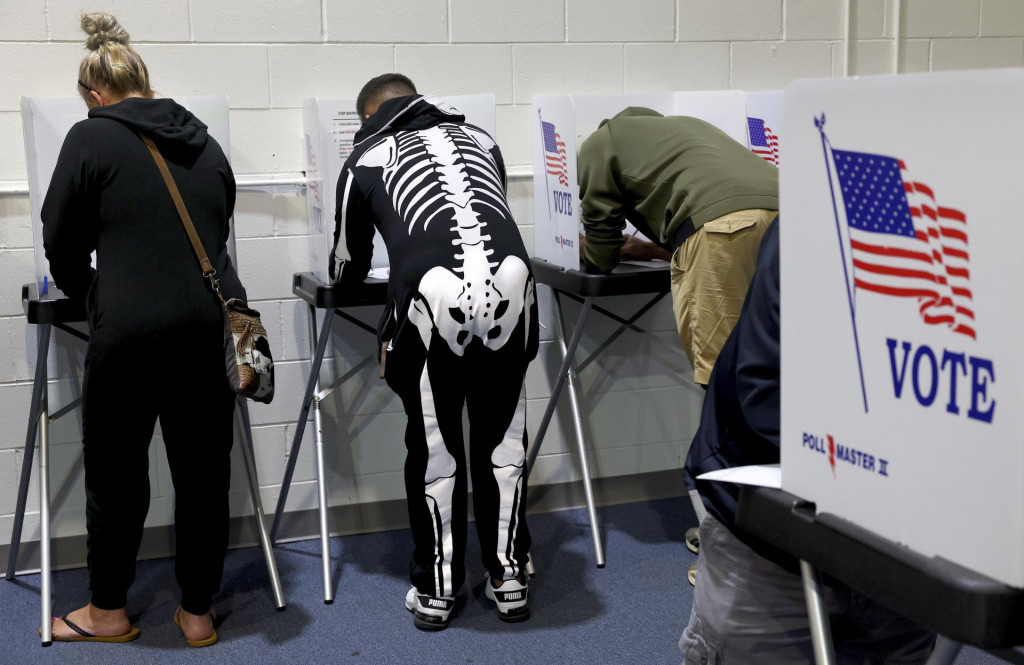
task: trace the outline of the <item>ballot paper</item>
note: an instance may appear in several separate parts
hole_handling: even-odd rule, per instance
[[[724,482],[729,482],[737,484],[765,487],[777,489],[781,488],[781,468],[779,464],[772,465],[754,465],[728,468],[705,473],[697,477],[698,480],[704,480]]]
[[[668,265],[668,261],[660,259],[650,259],[646,260],[634,259],[621,260],[620,264],[630,265],[647,268],[663,268]],[[627,221],[622,235],[627,238],[626,242],[638,235],[642,241],[653,242],[653,240]]]

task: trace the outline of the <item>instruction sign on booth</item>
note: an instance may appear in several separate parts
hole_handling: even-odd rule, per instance
[[[781,436],[783,489],[816,503],[818,511],[832,513],[928,556],[939,556],[1016,587],[1024,587],[1024,349],[1019,337],[1024,319],[1024,267],[1017,250],[1024,242],[1020,213],[1020,133],[1015,130],[1024,109],[1024,69],[797,82],[786,91],[781,109],[787,149],[781,164]]]

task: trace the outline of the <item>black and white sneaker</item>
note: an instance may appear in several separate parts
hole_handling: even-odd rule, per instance
[[[418,593],[417,588],[411,587],[407,594],[405,602],[406,608],[414,614],[414,625],[421,630],[441,630],[447,627],[451,612],[454,606],[454,597],[437,597]]]
[[[498,588],[494,587],[491,577],[488,573],[485,585],[485,596],[496,603],[499,615],[503,621],[512,622],[524,621],[529,618],[530,612],[528,601],[528,584],[525,579],[521,581],[517,579],[505,580]]]

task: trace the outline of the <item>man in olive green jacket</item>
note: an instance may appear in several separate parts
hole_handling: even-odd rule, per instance
[[[698,384],[707,385],[717,356],[735,324],[754,271],[761,238],[778,213],[778,170],[710,123],[686,116],[665,117],[651,109],[630,107],[603,123],[583,144],[578,159],[582,219],[586,232],[581,258],[587,271],[608,273],[618,264],[624,243],[623,230],[627,220],[663,248],[671,251],[671,286],[678,330]]]

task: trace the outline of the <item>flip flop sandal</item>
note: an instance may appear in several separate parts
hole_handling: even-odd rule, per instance
[[[219,637],[214,627],[213,633],[208,637],[200,639],[188,639],[186,636],[186,642],[189,647],[197,648],[210,646],[218,642]],[[181,625],[179,614],[182,609],[180,605],[176,610],[173,617],[174,622],[180,629]],[[212,621],[216,621],[217,616],[215,610],[211,609],[209,612]]]
[[[138,627],[133,627],[127,632],[121,635],[109,636],[99,636],[92,634],[78,626],[67,618],[69,614],[66,614],[62,617],[53,617],[54,621],[61,621],[79,635],[72,637],[64,637],[52,636],[53,641],[64,642],[91,642],[122,643],[131,641],[139,637],[140,631]]]

